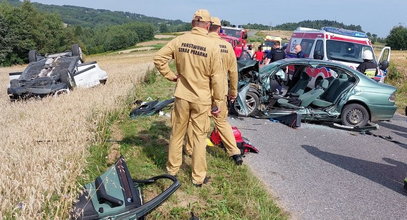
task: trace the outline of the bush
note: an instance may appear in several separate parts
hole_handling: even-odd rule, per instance
[[[154,69],[148,69],[145,74],[143,82],[149,85],[155,83],[157,79],[157,76],[158,72],[156,68],[152,68]]]
[[[388,74],[387,72],[388,79],[392,81],[396,81],[402,78],[404,76],[398,71],[397,66],[392,63],[391,63],[388,69]]]

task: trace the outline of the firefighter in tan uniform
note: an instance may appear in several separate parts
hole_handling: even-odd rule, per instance
[[[237,146],[236,142],[231,126],[227,120],[228,113],[227,109],[227,97],[233,102],[237,96],[237,86],[238,80],[237,63],[235,54],[231,44],[223,39],[219,36],[221,25],[220,19],[216,17],[211,17],[212,23],[208,35],[218,46],[221,52],[223,67],[224,87],[223,94],[225,98],[220,104],[222,111],[218,117],[214,117],[215,128],[218,130],[221,137],[223,143],[229,156],[234,160],[237,165],[241,165],[243,161],[241,155],[241,151]],[[193,152],[192,148],[193,146],[192,140],[190,138],[192,135],[192,130],[188,128],[188,137],[186,145],[186,153],[190,156]],[[230,84],[230,89],[228,86],[228,77]]]
[[[172,175],[176,175],[179,170],[182,163],[182,148],[189,120],[191,122],[193,150],[191,168],[192,166],[192,181],[195,186],[201,186],[208,181],[207,173],[206,154],[206,137],[210,125],[209,116],[212,108],[212,114],[216,116],[225,110],[220,105],[224,98],[223,89],[223,77],[221,57],[218,47],[207,35],[210,24],[210,13],[206,10],[201,9],[195,12],[192,22],[192,31],[176,38],[170,41],[167,45],[160,49],[154,57],[154,63],[159,72],[167,79],[176,82],[175,97],[175,102],[171,117],[172,129],[168,153],[167,172]],[[168,64],[171,59],[175,59],[176,67],[178,75],[171,71]]]

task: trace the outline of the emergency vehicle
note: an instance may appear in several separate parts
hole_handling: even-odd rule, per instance
[[[230,27],[222,26],[221,29],[220,34],[219,34],[221,38],[231,43],[235,53],[235,54],[238,59],[241,55],[246,45],[247,41],[247,32],[246,30],[242,28]]]
[[[282,44],[282,39],[281,37],[267,36],[266,36],[262,45],[262,51],[266,53],[270,52],[272,50],[275,43],[275,42],[279,42],[281,46]]]
[[[321,30],[309,28],[299,27],[293,33],[286,50],[287,57],[296,57],[295,50],[295,46],[299,44],[301,45],[305,58],[310,58],[324,60],[328,60],[334,62],[338,62],[356,69],[363,61],[362,55],[364,50],[369,50],[374,54],[372,44],[367,35],[363,32],[349,30],[332,27],[323,27]],[[377,81],[383,82],[390,58],[390,47],[384,47],[378,60],[375,56],[374,59],[380,68],[377,75],[373,78]],[[310,84],[314,87],[321,79],[332,76],[329,71],[309,71],[309,75],[313,78]]]

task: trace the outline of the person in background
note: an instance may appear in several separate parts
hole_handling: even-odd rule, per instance
[[[248,44],[247,47],[247,51],[250,55],[250,57],[253,57],[254,53],[253,46],[252,44]]]
[[[273,46],[273,49],[268,53],[266,57],[265,62],[266,65],[272,62],[274,62],[285,58],[286,56],[285,52],[280,47],[280,42],[276,41]]]
[[[259,45],[257,50],[254,54],[252,58],[258,61],[259,61],[259,62],[261,65],[264,58],[264,54],[262,50],[262,46],[260,45]]]
[[[371,78],[375,77],[377,75],[378,71],[376,62],[374,62],[373,55],[372,51],[368,50],[364,50],[366,51],[363,51],[362,57],[364,61],[357,67],[357,70],[362,73]]]
[[[299,81],[301,73],[300,69],[296,68],[295,69],[291,80],[289,80],[288,85],[288,91],[290,91],[293,86]],[[305,56],[303,52],[302,53],[302,48],[300,44],[296,44],[294,49],[296,54],[296,57],[299,58],[305,58]]]
[[[302,46],[299,44],[298,43],[295,47],[295,51],[297,58],[305,58],[305,55],[302,51]]]

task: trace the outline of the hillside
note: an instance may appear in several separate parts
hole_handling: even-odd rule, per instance
[[[296,29],[298,27],[306,27],[311,28],[320,29],[323,27],[329,26],[334,27],[352,30],[359,31],[363,31],[360,25],[356,25],[350,24],[352,25],[346,25],[340,22],[327,20],[304,20],[306,21],[296,22],[286,23],[273,27],[273,29],[278,30],[283,30],[292,31]]]
[[[51,13],[55,13],[60,15],[64,23],[71,25],[88,27],[105,26],[122,24],[132,22],[142,22],[154,24],[181,25],[187,24],[179,20],[172,20],[164,19],[153,17],[145,16],[145,15],[127,12],[104,10],[106,9],[95,9],[83,7],[74,6],[66,5],[61,6],[55,5],[50,5],[32,2],[35,7],[41,11]],[[9,4],[18,5],[22,3],[18,0],[8,0]]]

